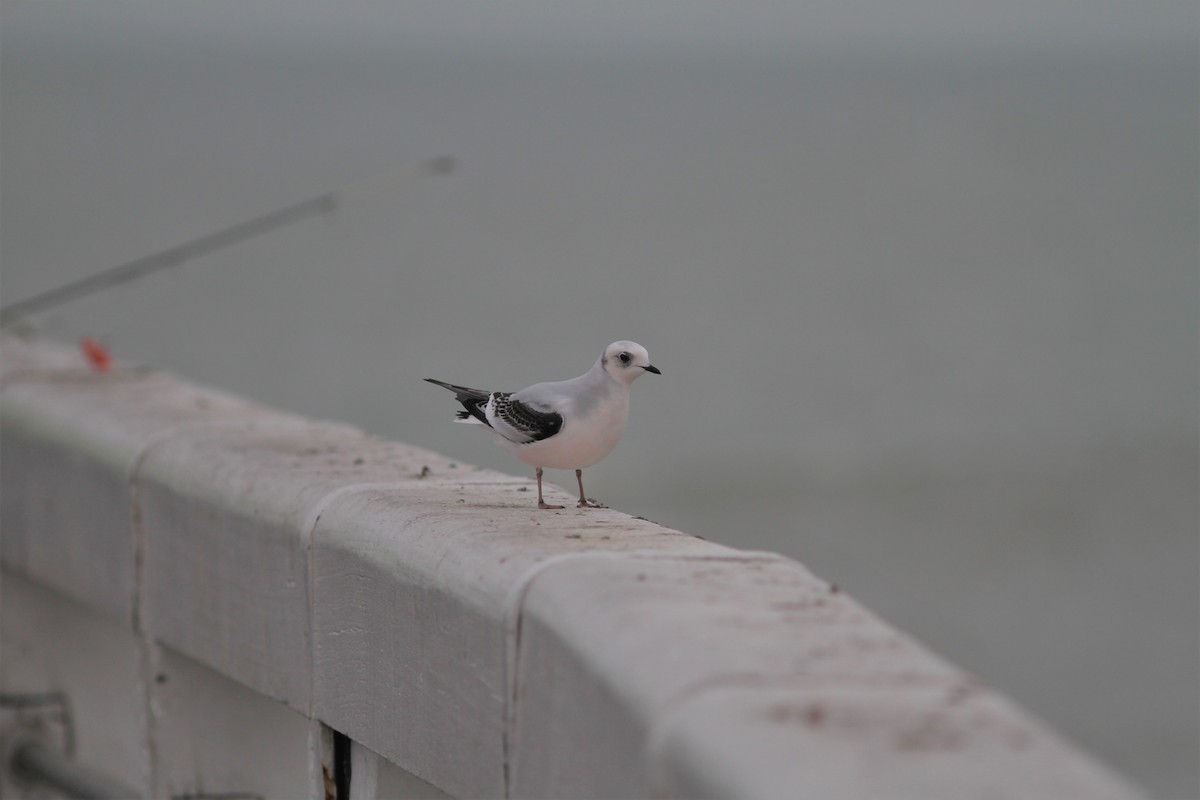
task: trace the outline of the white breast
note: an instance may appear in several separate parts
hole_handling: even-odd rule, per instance
[[[560,469],[583,469],[597,463],[612,451],[623,433],[628,417],[628,393],[622,392],[616,394],[582,419],[573,419],[568,415],[560,432],[544,440],[527,444],[514,443],[497,434],[493,437],[499,445],[530,466]]]

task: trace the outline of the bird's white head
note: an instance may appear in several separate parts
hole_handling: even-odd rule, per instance
[[[601,357],[600,362],[601,367],[611,376],[627,385],[646,372],[661,374],[660,370],[651,364],[647,350],[637,343],[630,341],[617,341],[608,346]]]

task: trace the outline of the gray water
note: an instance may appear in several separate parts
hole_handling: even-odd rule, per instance
[[[171,6],[6,4],[0,37],[0,291],[6,303],[336,187],[347,187],[337,211],[32,319],[51,338],[101,337],[120,358],[142,361],[300,413],[344,420],[482,465],[524,471],[476,430],[450,424],[451,400],[421,376],[506,389],[582,373],[611,339],[635,338],[665,373],[638,381],[626,441],[587,475],[589,493],[625,510],[724,543],[791,554],[928,644],[1009,694],[1159,797],[1197,798],[1200,696],[1197,408],[1198,65],[1191,5],[1115,5],[1104,18],[1074,19],[1086,6],[1048,3],[892,29],[871,19],[812,20],[826,45],[802,17],[743,19],[723,34],[709,5],[691,29],[647,13],[645,30],[609,11],[577,24],[525,4],[463,23],[376,7],[360,14],[291,14],[269,4]],[[455,159],[448,175],[421,168],[440,155]]]

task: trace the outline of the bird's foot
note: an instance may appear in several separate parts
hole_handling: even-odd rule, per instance
[[[564,509],[564,506],[560,505],[552,505],[548,504],[541,500],[539,500],[538,504],[538,508],[544,510],[553,510]]]
[[[582,508],[608,508],[608,506],[593,499],[585,499],[581,498],[577,503],[577,507]]]

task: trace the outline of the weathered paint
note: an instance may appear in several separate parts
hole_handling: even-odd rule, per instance
[[[472,796],[1009,797],[1137,797],[1137,792],[1001,697],[927,651],[794,562],[772,554],[736,551],[611,510],[538,511],[529,504],[528,480],[455,464],[434,453],[266,409],[156,373],[119,366],[98,373],[59,348],[0,340],[2,564],[35,596],[52,588],[75,613],[104,619],[95,634],[123,638],[113,659],[130,694],[123,752],[149,794],[251,790],[236,764],[264,759],[289,774],[265,777],[260,790],[326,796],[329,730],[350,736],[361,779],[354,797],[397,791]],[[96,688],[56,660],[74,656],[40,642],[6,613],[3,637],[26,636],[47,676],[36,688],[88,693]],[[0,668],[0,689],[21,690],[29,669]],[[280,752],[239,743],[247,736],[266,736]]]

